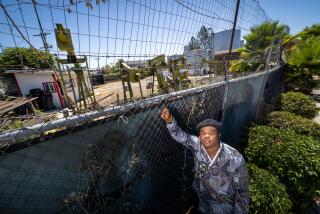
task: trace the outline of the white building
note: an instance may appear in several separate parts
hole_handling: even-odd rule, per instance
[[[53,105],[57,108],[61,108],[66,106],[66,103],[64,93],[58,80],[60,77],[60,73],[49,69],[47,70],[6,70],[6,74],[12,74],[15,80],[21,96],[28,96],[31,89],[40,89],[43,91],[45,90],[51,93],[53,100]],[[77,101],[79,98],[78,87],[77,82],[77,78],[76,74],[70,70],[71,78],[70,80],[69,76],[67,72],[63,72],[63,77],[66,88],[66,92],[68,97],[74,102],[74,97],[71,83],[73,83],[74,90],[76,99]],[[86,71],[84,73],[85,82],[89,89],[91,89],[91,81]]]
[[[167,61],[169,62],[183,57],[185,55],[181,54],[174,54],[176,55],[167,56]]]
[[[147,67],[147,60],[133,60],[131,61],[125,61],[126,64],[133,68],[142,68]]]
[[[203,63],[205,62],[212,61],[212,60],[214,57],[214,51],[209,49],[195,49],[197,50],[185,51],[184,50],[184,55],[185,55],[187,60],[187,64],[190,64],[189,70],[189,74],[191,75],[198,74],[202,74],[206,72],[204,71],[209,71],[209,68],[208,63]]]
[[[215,33],[214,32],[213,41],[213,45],[214,51],[217,51],[228,50],[230,46],[231,37],[232,33],[232,29],[223,31]],[[236,49],[241,47],[240,36],[241,38],[241,31],[240,29],[236,29],[235,31],[234,38],[233,42],[232,49]]]

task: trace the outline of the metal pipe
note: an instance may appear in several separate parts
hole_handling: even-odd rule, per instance
[[[264,77],[263,82],[261,86],[262,87],[260,91],[259,97],[259,101],[257,107],[255,111],[255,114],[257,117],[260,112],[259,111],[260,106],[264,100],[263,95],[264,89],[266,85],[268,79],[269,73],[269,65],[271,57],[272,51],[272,47],[274,46],[275,42],[276,26],[274,26],[273,31],[272,33],[274,38],[273,39],[269,48],[268,49],[265,67],[265,73],[266,73]]]
[[[239,8],[240,2],[240,0],[237,0],[237,2],[235,14],[234,19],[232,32],[230,44],[229,49],[227,64],[227,70],[225,72],[225,81],[229,79],[228,77],[229,67],[230,60],[232,47],[233,46],[233,42],[235,31],[238,15]]]

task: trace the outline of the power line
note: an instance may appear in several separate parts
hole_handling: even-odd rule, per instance
[[[23,23],[27,36],[29,42],[30,40],[30,39],[28,31],[26,27],[25,19],[22,11],[21,5],[19,0],[17,0],[20,13],[20,14],[22,18]]]
[[[16,29],[24,40],[34,49],[36,49],[26,38],[17,26],[13,20],[8,13],[6,9],[2,3],[1,1],[0,5],[4,12],[7,18],[9,18],[9,20],[10,20],[12,24]],[[16,43],[14,39],[15,45]],[[12,33],[12,30],[11,31]],[[12,34],[13,36],[13,33]]]
[[[36,6],[36,0],[32,0],[32,4],[35,11],[35,12],[39,26],[40,30],[40,34],[39,35],[35,35],[33,36],[38,36],[40,35],[41,38],[44,46],[45,51],[48,52],[49,50],[49,45],[46,40],[46,35],[50,34],[49,33],[45,33],[43,30],[42,26],[38,13]]]
[[[149,58],[163,53],[167,55],[174,54],[181,54],[191,37],[195,35],[202,25],[212,29],[217,32],[231,28],[232,18],[234,15],[234,2],[230,1],[214,0],[168,0],[159,2],[158,0],[147,1],[143,0],[130,0],[106,1],[107,8],[102,7],[99,2],[99,8],[93,8],[89,9],[87,5],[80,5],[86,3],[86,1],[74,1],[70,4],[60,1],[54,2],[50,0],[43,1],[31,0],[33,1],[17,0],[17,4],[10,4],[10,8],[19,10],[22,14],[16,22],[14,28],[25,28],[27,33],[26,38],[30,43],[29,33],[35,30],[39,30],[44,48],[48,49],[49,44],[47,42],[51,43],[51,37],[46,37],[47,32],[53,34],[54,30],[54,17],[64,22],[66,27],[70,28],[72,38],[76,35],[78,44],[75,50],[76,54],[88,54],[89,58],[95,56],[99,59],[103,56],[106,62],[121,57],[142,60],[143,56]],[[238,19],[237,28],[241,29],[241,33],[250,31],[250,27],[266,19],[266,15],[256,2],[252,0],[242,0],[239,12]],[[27,5],[36,16],[33,22],[28,22],[23,18],[27,18],[20,5]],[[51,16],[52,25],[46,27],[42,14],[42,10],[47,11],[48,19]],[[9,27],[14,26],[11,22],[3,23],[0,20],[0,24],[8,25]],[[60,54],[55,44],[54,49],[49,51]],[[81,23],[83,17],[87,17],[87,23]],[[13,37],[18,38],[19,36],[13,32]],[[98,68],[102,62],[98,59]],[[100,26],[98,30],[93,24]],[[38,24],[33,25],[37,18]],[[74,23],[69,19],[74,18]],[[89,64],[92,59],[88,58]],[[8,11],[8,5],[5,5]]]

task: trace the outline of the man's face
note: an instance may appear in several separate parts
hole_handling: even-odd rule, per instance
[[[200,133],[199,136],[201,144],[206,148],[211,148],[215,146],[219,143],[219,134],[218,129],[212,126],[207,126],[200,129]]]
[[[163,108],[161,112],[161,116],[165,118],[169,117],[170,113],[169,109],[167,108]]]

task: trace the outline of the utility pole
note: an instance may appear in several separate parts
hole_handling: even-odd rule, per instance
[[[46,36],[50,34],[51,33],[48,33],[44,32],[42,26],[38,13],[36,6],[37,3],[36,0],[32,0],[32,4],[35,11],[35,12],[39,26],[40,30],[40,34],[34,35],[35,36],[40,36],[42,40],[44,46],[42,47],[44,48],[46,52],[48,52],[50,47],[46,40]]]
[[[237,0],[237,2],[235,14],[234,19],[232,32],[230,44],[229,48],[228,57],[225,73],[225,79],[224,79],[225,81],[228,80],[229,65],[230,63],[231,52],[233,44],[234,37],[235,31],[238,15],[239,8],[240,2],[240,0]]]

